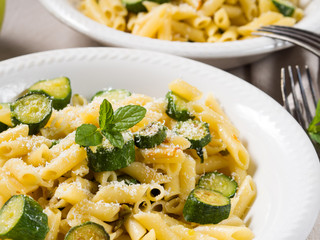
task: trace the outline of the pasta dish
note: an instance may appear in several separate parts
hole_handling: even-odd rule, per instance
[[[253,239],[254,235],[243,220],[256,195],[256,187],[251,176],[247,174],[249,163],[249,154],[239,139],[239,132],[224,113],[217,100],[210,93],[205,97],[197,88],[180,79],[170,82],[168,92],[164,98],[155,98],[142,94],[132,93],[124,89],[104,89],[96,93],[90,100],[78,94],[72,95],[70,81],[67,77],[38,81],[28,89],[28,93],[9,104],[0,103],[0,239],[22,240],[27,239],[51,240],[60,239],[162,240],[191,239],[219,240],[228,239]]]
[[[252,38],[254,37],[250,34],[261,26],[274,24],[277,25],[292,26],[303,17],[303,10],[298,7],[298,0],[197,0],[89,0],[81,0],[78,7],[81,12],[88,17],[106,26],[140,36],[172,41],[207,42],[222,42]]]

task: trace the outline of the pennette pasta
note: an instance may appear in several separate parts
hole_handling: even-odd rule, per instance
[[[36,222],[32,226],[40,227],[38,232],[27,232],[32,238],[54,240],[67,239],[81,230],[84,236],[91,234],[105,235],[115,240],[198,239],[218,240],[231,239],[238,240],[254,238],[254,234],[243,219],[254,201],[257,191],[253,179],[247,172],[250,162],[249,154],[240,140],[240,133],[228,118],[212,94],[205,96],[200,90],[181,79],[176,79],[169,84],[169,91],[164,98],[155,98],[121,89],[101,90],[90,101],[77,94],[71,99],[72,103],[58,110],[53,109],[50,117],[37,133],[30,134],[30,124],[25,121],[0,133],[0,209],[0,230],[7,212],[13,216],[20,211],[22,216],[29,215],[42,220],[41,224]],[[122,13],[121,6],[106,0],[98,6],[110,6]],[[27,208],[21,210],[20,200],[34,207],[32,211]],[[9,233],[0,231],[0,239],[8,239]],[[232,193],[227,193],[218,187],[225,184]],[[16,231],[9,223],[8,231]],[[11,214],[10,206],[16,206]],[[149,8],[158,8],[150,3]],[[28,220],[23,223],[28,229]],[[21,151],[16,151],[15,146],[19,147]]]
[[[300,8],[298,1],[288,0],[289,4],[282,1],[274,0],[184,0],[173,1],[165,0],[160,1],[150,0],[137,0],[133,1],[123,0],[79,0],[79,11],[88,17],[96,21],[109,27],[135,35],[163,40],[176,41],[209,42],[219,42],[234,41],[244,39],[251,37],[251,32],[264,25],[274,24],[288,26],[292,26],[303,18],[303,9]],[[278,15],[276,20],[274,14]]]

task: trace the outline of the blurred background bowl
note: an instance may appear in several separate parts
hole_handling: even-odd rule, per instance
[[[76,30],[107,46],[124,47],[151,50],[163,52],[186,57],[205,62],[220,68],[226,69],[239,66],[256,61],[273,52],[279,50],[292,46],[291,44],[285,42],[273,40],[265,37],[236,41],[217,43],[181,42],[167,41],[138,36],[117,30],[111,28],[94,21],[87,17],[77,10],[77,6],[81,0],[39,0],[45,8],[61,21]],[[300,4],[304,9],[306,16],[295,26],[320,33],[320,0],[300,0]]]

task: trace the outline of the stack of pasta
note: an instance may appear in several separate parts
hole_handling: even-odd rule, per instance
[[[184,102],[187,110],[191,117],[189,121],[178,121],[172,117],[172,112],[168,111],[168,94],[166,99],[158,99],[140,94],[106,95],[99,93],[89,102],[79,95],[74,95],[72,103],[60,110],[54,110],[46,125],[36,134],[30,135],[29,124],[21,124],[0,133],[0,207],[4,205],[0,213],[0,237],[10,230],[7,221],[13,225],[19,222],[18,217],[12,217],[18,210],[13,211],[12,215],[4,213],[14,204],[4,204],[14,196],[24,196],[25,205],[33,199],[39,205],[33,209],[44,209],[45,216],[41,218],[48,226],[43,235],[47,240],[62,239],[73,229],[88,223],[95,224],[104,230],[111,239],[123,240],[128,239],[138,240],[199,239],[253,239],[253,234],[242,219],[255,198],[256,188],[251,176],[246,173],[250,162],[248,152],[239,140],[239,133],[224,113],[212,94],[208,95],[202,104],[199,100],[203,95],[198,89],[177,78],[169,86],[172,94]],[[76,131],[83,123],[99,127],[99,115],[104,99],[108,99],[115,110],[124,106],[137,105],[146,109],[146,114],[142,120],[128,130],[135,134],[141,132],[152,123],[157,122],[164,126],[166,137],[152,147],[135,146],[134,161],[125,167],[109,171],[94,171],[88,162],[88,149],[76,143]],[[221,174],[235,183],[235,194],[227,198],[231,203],[226,215],[217,221],[197,220],[201,218],[198,207],[191,212],[186,207],[186,202],[190,201],[190,194],[196,189],[200,189],[198,181],[209,173]],[[204,123],[209,133],[209,139],[204,146],[193,148],[189,138],[175,132],[178,122],[196,121]],[[30,227],[27,219],[25,221],[24,231]],[[211,200],[204,197],[204,202],[210,205]],[[84,235],[89,239],[89,234],[93,234],[91,229]],[[193,221],[186,219],[191,213]],[[48,221],[44,221],[47,215]],[[35,239],[45,239],[40,237]]]
[[[219,42],[232,41],[241,39],[252,38],[251,33],[261,26],[274,24],[279,25],[292,26],[303,17],[303,10],[298,7],[298,0],[189,0],[176,0],[172,1],[160,0],[138,0],[134,1],[124,0],[81,0],[79,6],[80,11],[90,18],[109,27],[136,35],[164,40],[175,41],[208,42]],[[141,6],[135,9],[139,3]]]

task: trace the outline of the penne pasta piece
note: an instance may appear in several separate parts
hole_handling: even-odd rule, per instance
[[[198,90],[198,89],[186,82],[181,79],[176,79],[169,84],[169,89],[181,97],[189,101],[193,101],[198,100],[202,97],[202,92]]]
[[[188,24],[172,20],[172,26],[173,32],[180,34],[181,36],[185,36],[188,39],[192,41],[199,42],[204,42],[205,40],[204,31],[200,30],[188,25]]]
[[[55,179],[59,178],[59,177],[70,170],[78,164],[84,161],[86,157],[86,151],[78,145],[73,145],[68,149],[63,152],[42,169],[41,177],[46,180]]]
[[[217,26],[220,29],[224,30],[224,31],[228,29],[230,26],[231,25],[229,17],[225,9],[226,8],[222,8],[217,11],[216,12],[214,16],[214,22]]]
[[[128,233],[132,240],[139,240],[145,235],[147,231],[145,227],[144,227],[132,216],[131,216],[127,218],[124,224],[125,227]]]
[[[145,228],[149,230],[154,229],[157,239],[161,240],[172,239],[183,239],[173,232],[159,214],[155,213],[141,213],[143,212],[136,214],[135,213],[134,217],[137,221],[141,223]]]
[[[253,233],[249,228],[245,227],[241,227],[224,225],[203,225],[205,226],[200,226],[195,228],[194,230],[199,233],[206,234],[217,239],[232,239],[239,240],[243,239],[250,240],[254,238],[254,234]]]
[[[5,131],[0,133],[0,143],[2,142],[15,140],[16,139],[20,137],[27,137],[28,135],[29,129],[28,125],[22,125],[24,124],[20,125],[19,125],[13,128],[10,128]]]
[[[246,177],[240,185],[235,197],[231,200],[231,210],[230,215],[234,215],[240,217],[241,219],[246,212],[252,203],[256,195],[256,186],[251,176],[247,175]]]
[[[154,169],[150,167],[149,168],[146,164],[139,162],[133,162],[133,163],[128,166],[128,167],[121,169],[121,171],[131,176],[139,181],[139,182],[144,183],[153,183],[153,182],[161,184],[169,182],[172,179],[166,175],[163,174],[158,172]]]

